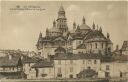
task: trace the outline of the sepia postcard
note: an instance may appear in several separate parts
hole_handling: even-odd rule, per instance
[[[12,1],[2,0],[0,3],[0,82],[128,82],[128,2],[124,0],[125,1],[50,1],[28,0]]]

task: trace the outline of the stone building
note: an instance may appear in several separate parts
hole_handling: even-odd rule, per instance
[[[65,48],[66,52],[71,52],[76,54],[80,52],[85,53],[102,53],[102,55],[104,55],[112,51],[113,47],[112,49],[113,44],[111,40],[110,41],[110,36],[108,32],[106,37],[102,32],[102,28],[97,25],[97,27],[93,21],[93,23],[91,27],[86,24],[86,19],[83,17],[81,25],[77,25],[74,21],[72,29],[74,30],[70,31],[68,30],[67,19],[65,13],[65,11],[62,5],[61,5],[58,12],[58,16],[57,20],[55,20],[54,19],[52,28],[48,29],[48,27],[46,30],[46,34],[43,38],[42,33],[39,34],[39,38],[36,46],[38,51],[38,55],[39,53],[42,57],[47,58],[50,56],[48,55],[55,55],[55,49],[59,46]],[[84,47],[80,46],[83,45],[84,45]],[[96,29],[97,28],[99,29]],[[83,48],[80,48],[81,47]]]

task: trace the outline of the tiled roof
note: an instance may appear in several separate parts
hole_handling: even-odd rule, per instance
[[[31,67],[34,68],[42,68],[49,67],[53,67],[53,62],[51,61],[45,60],[41,60],[43,61],[38,62]]]
[[[60,36],[56,37],[52,40],[55,41],[59,41],[57,40],[66,41],[66,37]]]
[[[14,58],[18,58],[17,57],[21,58],[22,63],[34,63],[38,61],[38,59],[33,57],[30,57],[21,53],[17,53],[15,54],[11,54]]]
[[[43,42],[53,42],[57,40],[58,37],[59,39],[59,37],[65,41],[66,41],[67,37],[61,36],[47,36],[43,38],[42,41]]]
[[[24,63],[36,63],[38,60],[35,58],[29,57],[27,56],[23,56],[22,61]]]
[[[0,57],[0,67],[6,67],[15,66],[13,67],[18,66],[20,59],[21,61],[20,57],[16,56],[14,57],[13,55],[11,59],[9,59],[9,56],[4,56],[6,57]]]
[[[68,53],[66,54],[61,55],[63,54],[59,54],[54,56],[54,60],[73,60],[86,59],[100,59],[101,57],[101,55],[92,53],[92,54],[83,53],[77,54]]]
[[[85,40],[100,41],[107,41],[106,37],[103,35],[103,33],[97,30],[94,30],[90,31],[87,35],[86,37],[85,35]],[[97,40],[97,38],[98,38],[98,39]]]
[[[71,34],[71,35],[74,41],[75,40],[77,39],[82,40],[83,39],[83,35],[80,33],[75,33]]]
[[[113,57],[115,61],[128,61],[128,55],[119,54],[115,55],[115,53]]]

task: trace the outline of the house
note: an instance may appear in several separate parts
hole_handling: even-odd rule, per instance
[[[32,68],[31,72],[29,76],[31,76],[27,79],[34,79],[32,78],[39,79],[47,79],[54,78],[54,65],[53,61],[45,60],[46,59],[43,60],[38,62],[32,66]]]
[[[24,78],[23,65],[20,57],[16,56],[15,57],[11,55],[6,55],[8,56],[0,57],[0,75],[1,75],[6,78],[9,79],[15,79]]]
[[[111,61],[102,61],[102,63],[99,71],[98,72],[98,77],[101,78],[128,78],[128,62],[127,64],[128,60],[128,56],[124,55],[120,55],[120,58],[118,55],[116,59],[116,56],[115,59]]]
[[[31,66],[32,66],[41,59],[38,59],[31,57],[23,55],[19,56],[21,57],[21,59],[23,66],[23,70],[26,75],[26,78],[29,78],[29,75],[31,70]]]

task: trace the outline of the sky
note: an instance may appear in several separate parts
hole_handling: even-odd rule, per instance
[[[128,19],[128,15],[127,2],[115,1],[68,1],[42,1],[19,1],[21,2],[13,1],[2,1],[1,4],[1,9],[0,14],[1,12],[0,19],[0,49],[12,49],[31,50],[36,50],[36,45],[39,35],[39,34],[41,31],[44,37],[46,28],[52,28],[53,22],[53,21],[57,19],[58,13],[57,15],[60,5],[62,4],[65,10],[68,24],[68,26],[70,30],[72,29],[72,25],[74,21],[78,24],[81,25],[83,16],[84,16],[86,20],[86,24],[92,27],[92,25],[93,21],[94,21],[96,25],[101,26],[104,34],[106,37],[107,32],[110,33],[110,37],[114,45],[114,48],[118,43],[120,47],[121,47],[124,40],[128,40],[128,25],[127,23]],[[31,6],[38,7],[39,7],[43,10],[11,10],[12,8],[16,8],[18,5],[21,8],[25,6],[29,7]]]

